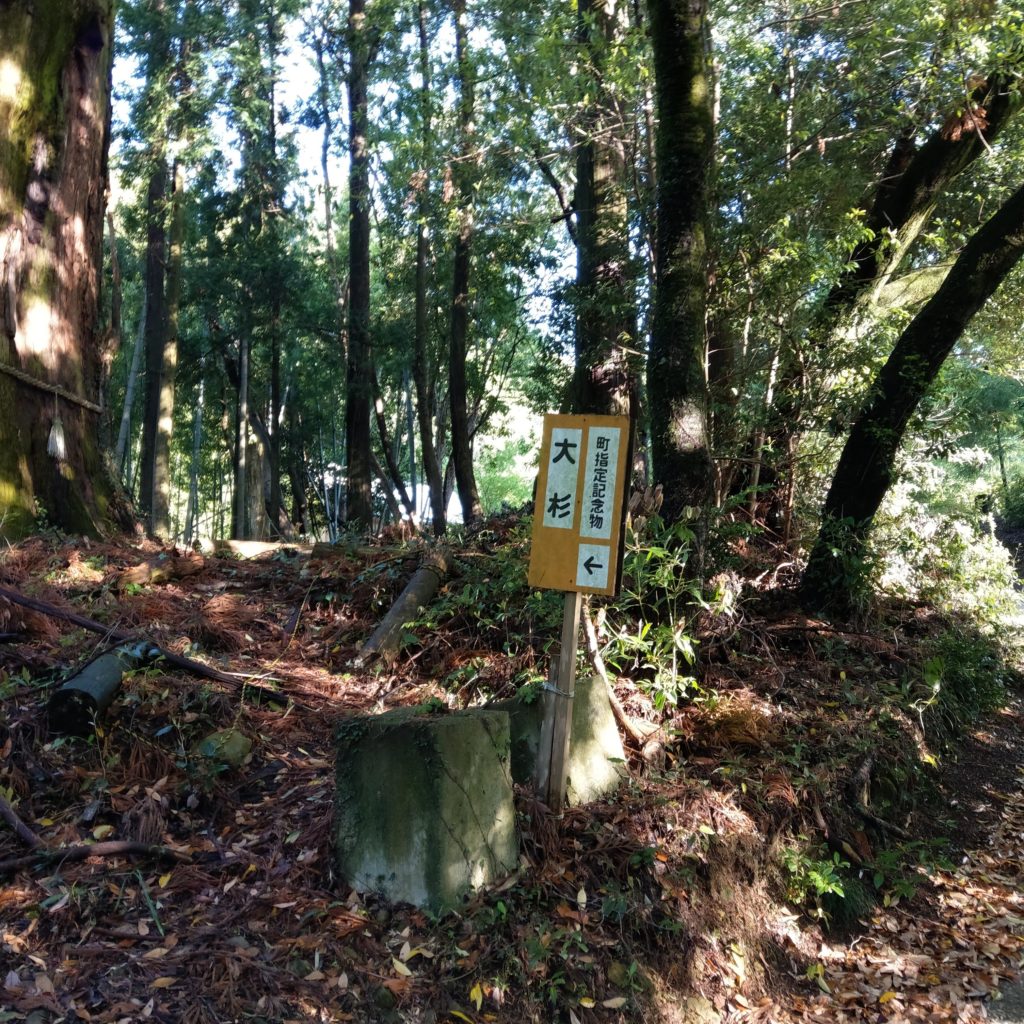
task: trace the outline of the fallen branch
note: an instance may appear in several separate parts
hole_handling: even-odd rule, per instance
[[[426,553],[416,572],[368,640],[364,644],[353,662],[353,667],[361,667],[376,655],[386,659],[393,657],[399,649],[404,626],[418,615],[419,609],[427,604],[434,595],[448,571],[447,555],[440,550]]]
[[[144,856],[187,863],[192,863],[189,855],[166,846],[132,841],[108,841],[57,848],[39,847],[32,853],[19,857],[0,861],[0,875],[39,863],[79,861],[95,857],[105,858],[131,856]]]
[[[595,627],[589,612],[589,605],[585,605],[582,616],[586,635],[589,656],[595,670],[606,686],[614,716],[620,727],[643,749],[653,736],[660,731],[659,727],[651,725],[646,729],[629,716],[615,693],[601,655]]]
[[[136,633],[117,629],[43,601],[25,596],[9,588],[0,586],[0,597],[48,616],[70,622],[80,628],[102,635],[120,643],[132,642],[140,639]],[[197,661],[174,653],[154,644],[156,652],[167,663],[203,678],[234,685],[250,685],[248,678],[225,673]]]
[[[19,838],[31,849],[37,849],[43,846],[43,840],[25,824],[11,805],[4,797],[0,794],[0,816],[8,823]]]

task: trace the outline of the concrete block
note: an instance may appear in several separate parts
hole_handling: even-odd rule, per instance
[[[501,710],[477,709],[451,714],[434,714],[424,708],[407,708],[376,716],[362,716],[344,721],[337,732],[337,777],[334,831],[336,864],[342,877],[359,891],[380,891],[391,900],[408,902],[438,913],[456,908],[467,893],[499,880],[517,868],[518,852],[510,763],[509,715]]]
[[[587,676],[578,679],[575,686],[569,756],[567,797],[570,804],[575,806],[596,800],[615,792],[625,775],[625,754],[605,683],[598,677]],[[488,707],[503,710],[509,714],[511,731],[512,777],[517,784],[532,786],[536,780],[544,705],[543,697],[529,703],[517,698],[492,703]]]

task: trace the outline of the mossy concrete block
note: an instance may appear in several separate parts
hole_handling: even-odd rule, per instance
[[[568,768],[567,800],[572,805],[581,805],[604,797],[615,791],[625,776],[625,754],[605,683],[600,678],[587,676],[577,679],[574,696]],[[532,786],[536,781],[540,750],[540,739],[545,706],[543,696],[529,703],[518,698],[492,703],[489,707],[509,712],[511,728],[512,778],[518,784]]]
[[[467,893],[504,877],[517,867],[518,851],[510,763],[509,715],[502,710],[480,709],[438,716],[420,707],[346,720],[338,729],[336,803],[334,829],[336,863],[342,877],[359,892],[380,891],[390,900],[408,902],[438,913],[457,907]]]

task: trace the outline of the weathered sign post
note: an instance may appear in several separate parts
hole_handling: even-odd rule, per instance
[[[576,659],[582,593],[614,595],[619,589],[622,556],[625,487],[630,467],[630,423],[628,417],[585,415],[551,415],[545,416],[533,527],[529,579],[530,586],[566,591],[559,657],[553,662],[544,693],[544,712],[538,779],[539,796],[554,810],[560,810],[565,798]]]

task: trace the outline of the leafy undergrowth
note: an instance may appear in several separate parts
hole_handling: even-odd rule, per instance
[[[1019,800],[993,846],[952,873],[943,839],[957,828],[936,787],[964,724],[998,705],[1011,675],[994,640],[923,607],[887,607],[870,632],[848,631],[795,613],[784,594],[768,591],[706,609],[690,684],[670,691],[659,668],[672,649],[684,664],[690,639],[667,635],[658,659],[640,659],[621,604],[596,617],[607,656],[632,678],[616,680],[617,696],[633,716],[659,721],[665,738],[645,759],[631,750],[631,779],[614,799],[554,816],[520,792],[521,862],[519,873],[443,920],[351,892],[331,873],[332,727],[341,716],[436,699],[455,707],[510,693],[541,678],[559,614],[558,595],[531,595],[525,585],[522,526],[499,519],[456,552],[456,571],[435,604],[407,631],[400,661],[387,671],[353,669],[353,655],[416,565],[416,549],[342,548],[323,560],[284,551],[261,560],[192,556],[181,579],[131,570],[160,549],[135,544],[78,546],[34,540],[7,551],[0,562],[0,582],[239,674],[238,683],[208,682],[158,665],[131,675],[95,733],[84,739],[55,738],[46,732],[45,701],[68,670],[110,643],[0,600],[0,631],[16,635],[0,646],[0,792],[48,847],[121,839],[161,845],[165,859],[100,857],[65,863],[32,860],[11,829],[0,832],[0,1020],[133,1021],[628,1021],[968,1020],[1019,961]],[[235,769],[195,752],[204,737],[227,728],[253,741],[247,761]],[[867,927],[856,947],[841,941]]]

